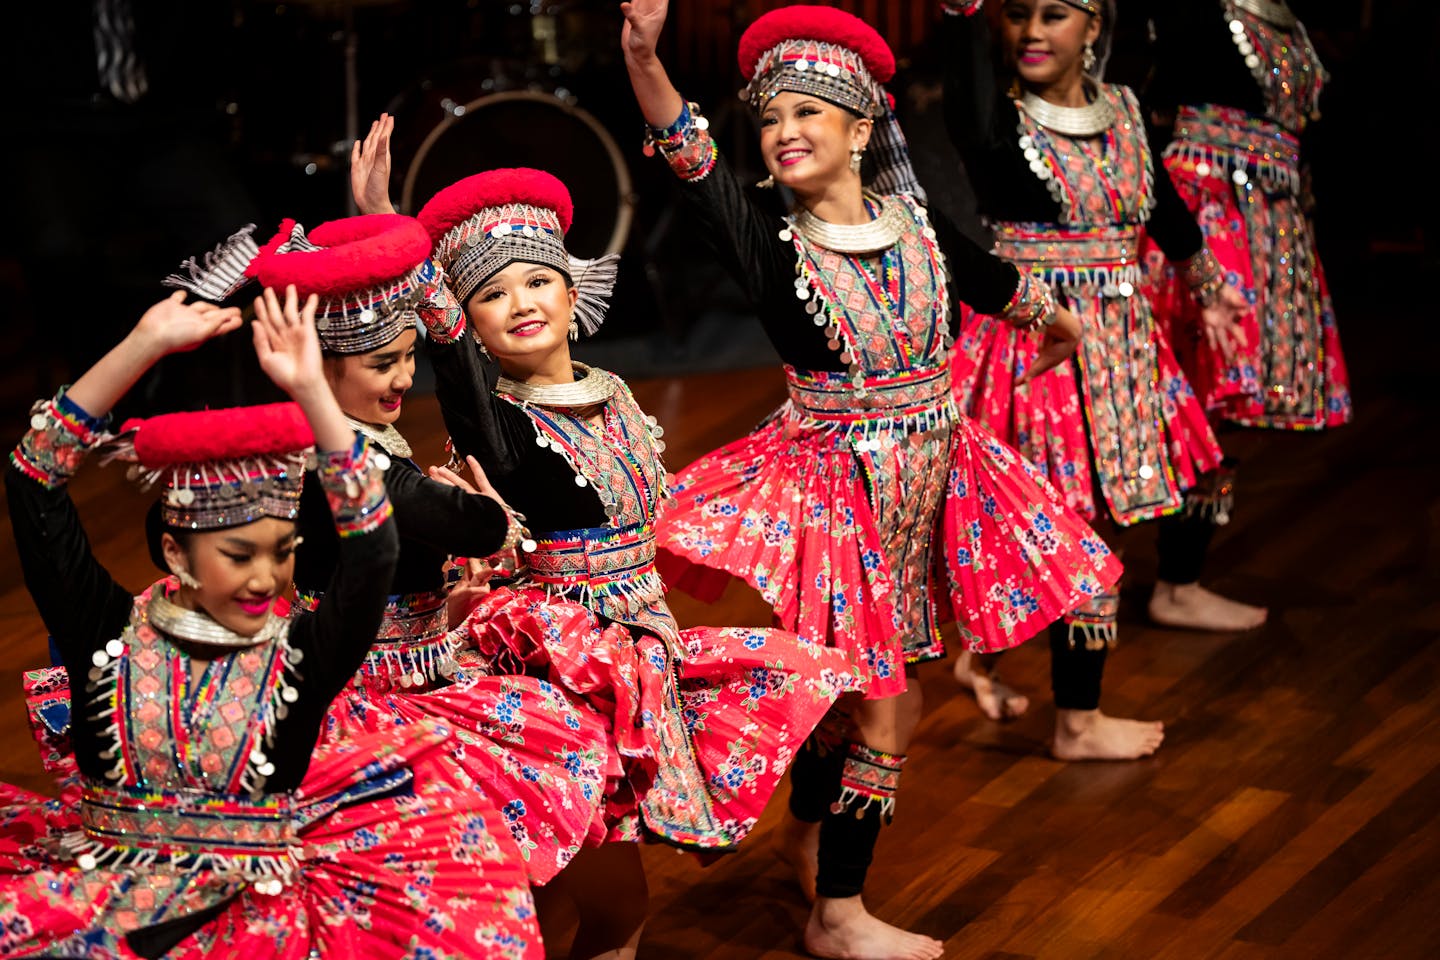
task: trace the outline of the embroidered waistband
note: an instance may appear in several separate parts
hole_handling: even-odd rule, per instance
[[[456,670],[454,655],[455,640],[448,632],[446,594],[442,591],[393,595],[388,598],[384,616],[375,640],[357,672],[357,680],[364,683],[398,684],[403,687],[421,686],[451,676]],[[322,594],[309,591],[297,591],[296,610],[315,610]]]
[[[575,594],[584,604],[599,603],[605,615],[615,617],[603,607],[618,603],[625,611],[634,612],[663,597],[664,587],[655,565],[656,541],[654,530],[647,522],[620,527],[602,527],[554,532],[536,539],[537,550],[527,555],[531,581],[565,595]]]
[[[275,794],[258,799],[196,791],[172,791],[104,786],[92,783],[85,786],[80,807],[82,830],[65,837],[66,850],[78,858],[81,869],[126,869],[166,865],[195,869],[208,869],[246,879],[269,878],[288,879],[297,861],[294,811],[288,794]]]
[[[1132,296],[1141,281],[1139,254],[1141,235],[1139,225],[1127,224],[1081,227],[1034,223],[999,222],[992,224],[995,237],[994,255],[1030,270],[1051,285],[1063,289],[1098,286],[1103,296]]]
[[[790,399],[795,412],[811,426],[840,429],[869,438],[894,430],[906,433],[926,431],[950,426],[955,418],[948,362],[936,367],[868,376],[857,383],[849,374],[836,371],[802,371],[789,366],[785,368]]]
[[[1203,104],[1181,107],[1176,118],[1173,138],[1165,151],[1165,157],[1193,164],[1197,175],[1227,178],[1242,188],[1252,176],[1282,185],[1297,193],[1300,185],[1300,143],[1296,136],[1271,120],[1229,107]]]

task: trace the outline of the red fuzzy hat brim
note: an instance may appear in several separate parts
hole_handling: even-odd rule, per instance
[[[873,79],[880,83],[888,82],[894,75],[896,67],[894,55],[889,46],[877,31],[858,17],[833,7],[810,5],[794,5],[773,10],[762,15],[749,26],[741,37],[737,56],[740,70],[746,81],[752,79],[759,58],[770,49],[788,40],[811,40],[839,45],[856,52],[861,58]]]
[[[544,171],[527,168],[503,168],[483,172],[463,179],[436,193],[416,215],[435,243],[449,231],[484,209],[514,204],[524,204],[554,211],[563,233],[568,232],[573,218],[573,203],[569,191],[559,179]]]
[[[302,450],[315,444],[313,434],[299,406],[292,402],[265,405],[168,414],[124,423],[122,432],[134,431],[134,444],[137,461],[148,469],[156,469],[175,464],[281,455]]]
[[[431,248],[430,238],[423,226],[413,218],[397,214],[373,214],[328,222],[309,232],[308,239],[324,250],[278,253],[268,244],[255,263],[254,274],[263,286],[282,290],[293,283],[301,295],[341,296],[386,285],[407,275],[429,256]]]

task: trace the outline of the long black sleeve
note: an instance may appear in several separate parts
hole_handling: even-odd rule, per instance
[[[1146,226],[1147,232],[1161,248],[1169,261],[1184,261],[1197,253],[1204,247],[1204,236],[1193,215],[1179,195],[1158,155],[1154,159],[1154,191],[1155,205]]]
[[[131,592],[117,584],[95,558],[66,486],[48,488],[8,466],[4,474],[10,518],[26,587],[72,675],[85,676],[91,654],[119,635],[127,621],[133,600]]]
[[[447,556],[488,556],[502,544],[509,521],[496,501],[427,479],[412,463],[393,456],[385,479],[400,537],[400,552],[388,593],[392,595],[439,591],[444,585],[442,567]],[[311,474],[307,479],[302,495],[299,525],[304,541],[298,552],[294,579],[299,590],[310,592],[322,591],[337,567],[339,543],[323,489]]]
[[[334,699],[357,672],[377,633],[384,615],[389,585],[399,553],[399,536],[393,518],[365,534],[339,538],[335,571],[315,612],[301,614],[290,624],[289,643],[304,655],[296,669],[300,695],[277,724],[271,758],[277,770],[265,783],[266,792],[292,791],[303,779],[325,715]]]
[[[557,452],[536,446],[535,431],[528,415],[494,393],[499,374],[498,364],[482,357],[469,332],[451,344],[428,339],[430,357],[436,374],[436,391],[445,423],[457,454],[475,456],[506,503],[525,516],[532,533],[604,526],[608,521],[598,495],[592,489],[576,489],[573,470]]]
[[[945,256],[951,279],[952,305],[949,321],[952,336],[958,335],[961,313],[958,306],[963,302],[979,313],[996,314],[1003,310],[1013,297],[1019,282],[1019,271],[1014,265],[991,254],[962,231],[944,214],[932,209],[930,213],[931,223],[936,232],[937,241]],[[969,298],[958,295],[960,289],[969,290]]]

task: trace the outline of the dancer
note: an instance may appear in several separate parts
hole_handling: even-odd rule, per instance
[[[782,626],[844,650],[869,683],[842,743],[808,744],[795,762],[785,851],[815,903],[805,931],[806,948],[822,957],[937,957],[940,942],[898,929],[869,914],[860,898],[882,821],[890,820],[905,752],[922,707],[912,664],[941,657],[937,604],[949,604],[966,645],[987,651],[1011,647],[1115,582],[1119,564],[1017,453],[957,414],[950,393],[951,296],[1039,330],[1059,318],[1047,291],[928,216],[918,200],[904,144],[881,84],[894,73],[894,58],[882,38],[861,20],[830,8],[796,5],[756,19],[742,37],[738,59],[761,124],[761,151],[772,180],[793,192],[797,206],[782,220],[750,204],[707,133],[704,117],[673,88],[655,50],[668,8],[663,0],[622,3],[626,65],[652,140],[677,176],[696,236],[709,242],[746,292],[784,362],[791,400],[756,432],[703,458],[682,472],[660,532],[666,559],[702,590],[703,567],[717,580],[743,576],[771,603]],[[864,191],[860,170],[866,146],[882,157],[874,194]],[[1052,360],[1063,358],[1077,332],[1069,315]],[[944,596],[932,595],[931,571],[945,570]]]
[[[842,657],[778,631],[759,629],[677,629],[654,566],[653,517],[665,494],[662,430],[637,407],[627,387],[614,375],[572,363],[568,340],[600,325],[614,277],[614,260],[576,261],[563,248],[573,206],[564,184],[539,170],[500,170],[469,177],[438,193],[421,212],[454,298],[445,307],[429,304],[419,311],[429,333],[441,405],[458,456],[482,461],[497,490],[526,517],[536,539],[527,542],[525,587],[495,592],[468,620],[464,635],[501,670],[522,664],[605,716],[614,738],[604,817],[610,843],[582,854],[557,880],[558,893],[573,897],[581,914],[572,957],[633,957],[646,914],[645,876],[633,841],[644,835],[701,850],[730,850],[752,828],[794,752],[839,694],[854,683]]]
[[[1303,26],[1283,0],[1185,0],[1147,5],[1155,31],[1155,72],[1145,98],[1148,109],[1169,121],[1173,136],[1163,149],[1163,162],[1180,194],[1200,224],[1229,282],[1239,287],[1253,307],[1246,350],[1228,358],[1177,328],[1174,341],[1194,347],[1177,351],[1204,402],[1239,425],[1297,430],[1326,428],[1348,423],[1352,414],[1346,366],[1302,188],[1302,133],[1316,116],[1326,74]],[[1193,322],[1193,311],[1176,311],[1173,318]]]
[[[174,573],[133,599],[93,558],[65,485],[90,451],[107,439],[104,416],[157,359],[238,327],[239,311],[183,302],[182,292],[148,310],[128,337],[57,398],[40,403],[5,475],[10,512],[27,585],[80,690],[71,691],[72,741],[84,785],[78,805],[69,806],[0,786],[0,946],[8,956],[203,957],[217,951],[297,958],[318,955],[372,956],[425,951],[531,958],[541,956],[521,860],[496,810],[413,778],[411,765],[442,746],[448,731],[436,724],[417,725],[313,749],[327,708],[359,664],[380,620],[398,548],[388,500],[370,448],[346,423],[323,377],[312,297],[302,309],[292,287],[282,303],[271,290],[256,305],[255,344],[263,369],[296,403],[159,417],[126,424],[114,450],[164,487],[150,546]],[[276,604],[291,575],[305,450],[313,441],[342,546],[326,602],[289,622]]]
[[[1068,505],[1098,523],[1123,529],[1179,511],[1189,491],[1220,464],[1219,448],[1140,287],[1137,257],[1141,237],[1148,234],[1185,268],[1209,335],[1221,350],[1234,348],[1241,298],[1226,286],[1198,231],[1165,177],[1154,178],[1145,130],[1129,90],[1095,83],[1106,22],[1099,0],[1012,0],[1000,13],[1000,44],[1017,86],[1009,92],[991,55],[991,36],[979,2],[946,4],[947,120],[996,237],[996,253],[1027,267],[1035,281],[1052,287],[1084,318],[1086,332],[1074,360],[1025,383],[1016,380],[1032,363],[1038,344],[1033,336],[981,315],[969,324],[957,348],[958,388],[964,406],[1019,448],[1063,489]],[[1152,753],[1163,739],[1162,725],[1110,718],[1097,709],[1106,654],[1115,639],[1118,595],[1112,591],[1051,629],[1052,681],[1057,707],[1054,754],[1063,759],[1127,759]],[[1265,612],[1215,595],[1192,581],[1173,600],[1191,611],[1190,624],[1241,630],[1262,622]],[[991,711],[1016,713],[1022,705],[1004,688]]]
[[[1245,347],[1229,357],[1193,334],[1197,320],[1178,276],[1152,249],[1145,258],[1157,287],[1157,314],[1166,321],[1180,361],[1217,426],[1223,444],[1233,425],[1289,430],[1323,429],[1348,423],[1353,415],[1346,366],[1303,186],[1302,134],[1316,109],[1326,75],[1302,24],[1282,0],[1185,0],[1148,6],[1155,33],[1155,70],[1144,100],[1152,118],[1162,117],[1172,132],[1162,160],[1183,201],[1197,219],[1227,279],[1251,304]],[[1160,542],[1160,580],[1150,613],[1157,621],[1189,626],[1188,610],[1169,601],[1165,583],[1192,583],[1199,578],[1205,550],[1216,528],[1229,522],[1234,503],[1234,461],[1229,458],[1219,477],[1187,498],[1185,515],[1170,524]]]
[[[427,478],[411,458],[412,450],[396,426],[415,366],[417,304],[438,298],[442,277],[430,258],[430,235],[414,219],[393,214],[352,218],[323,224],[306,235],[296,229],[289,252],[262,251],[252,269],[264,287],[294,286],[321,298],[317,318],[326,379],[350,425],[378,451],[402,544],[380,628],[361,668],[330,710],[321,742],[338,741],[424,717],[443,723],[455,732],[450,751],[418,776],[439,776],[458,789],[480,791],[501,812],[525,860],[532,885],[546,883],[574,856],[595,825],[603,787],[604,731],[597,718],[578,710],[548,683],[525,676],[491,676],[457,662],[443,569],[448,556],[485,557],[516,548],[522,536],[520,521],[499,500]],[[334,569],[341,543],[323,519],[327,512],[321,489],[308,484],[302,497],[298,528],[306,543],[294,569],[299,609],[315,609]]]

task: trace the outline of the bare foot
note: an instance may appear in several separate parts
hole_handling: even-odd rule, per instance
[[[1267,620],[1268,609],[1230,600],[1197,584],[1172,584],[1158,580],[1150,600],[1148,610],[1151,619],[1161,625],[1186,629],[1225,632],[1237,632],[1257,628]]]
[[[938,960],[943,954],[943,943],[932,938],[908,932],[881,921],[868,913],[859,896],[840,899],[822,898],[817,901],[808,920],[804,936],[805,947],[813,956],[835,960]]]
[[[971,651],[961,651],[954,667],[954,676],[961,686],[970,690],[983,714],[993,720],[1011,720],[1023,715],[1028,708],[1028,697],[1015,691],[998,680],[993,672],[986,671]]]
[[[816,878],[818,867],[818,852],[820,823],[807,823],[787,814],[777,832],[776,843],[776,854],[795,870],[796,879],[808,903],[813,904],[816,899]]]
[[[1130,760],[1152,755],[1160,746],[1164,738],[1163,723],[1156,721],[1143,721],[1108,717],[1098,710],[1086,711],[1061,709],[1057,713],[1052,753],[1057,760]]]

